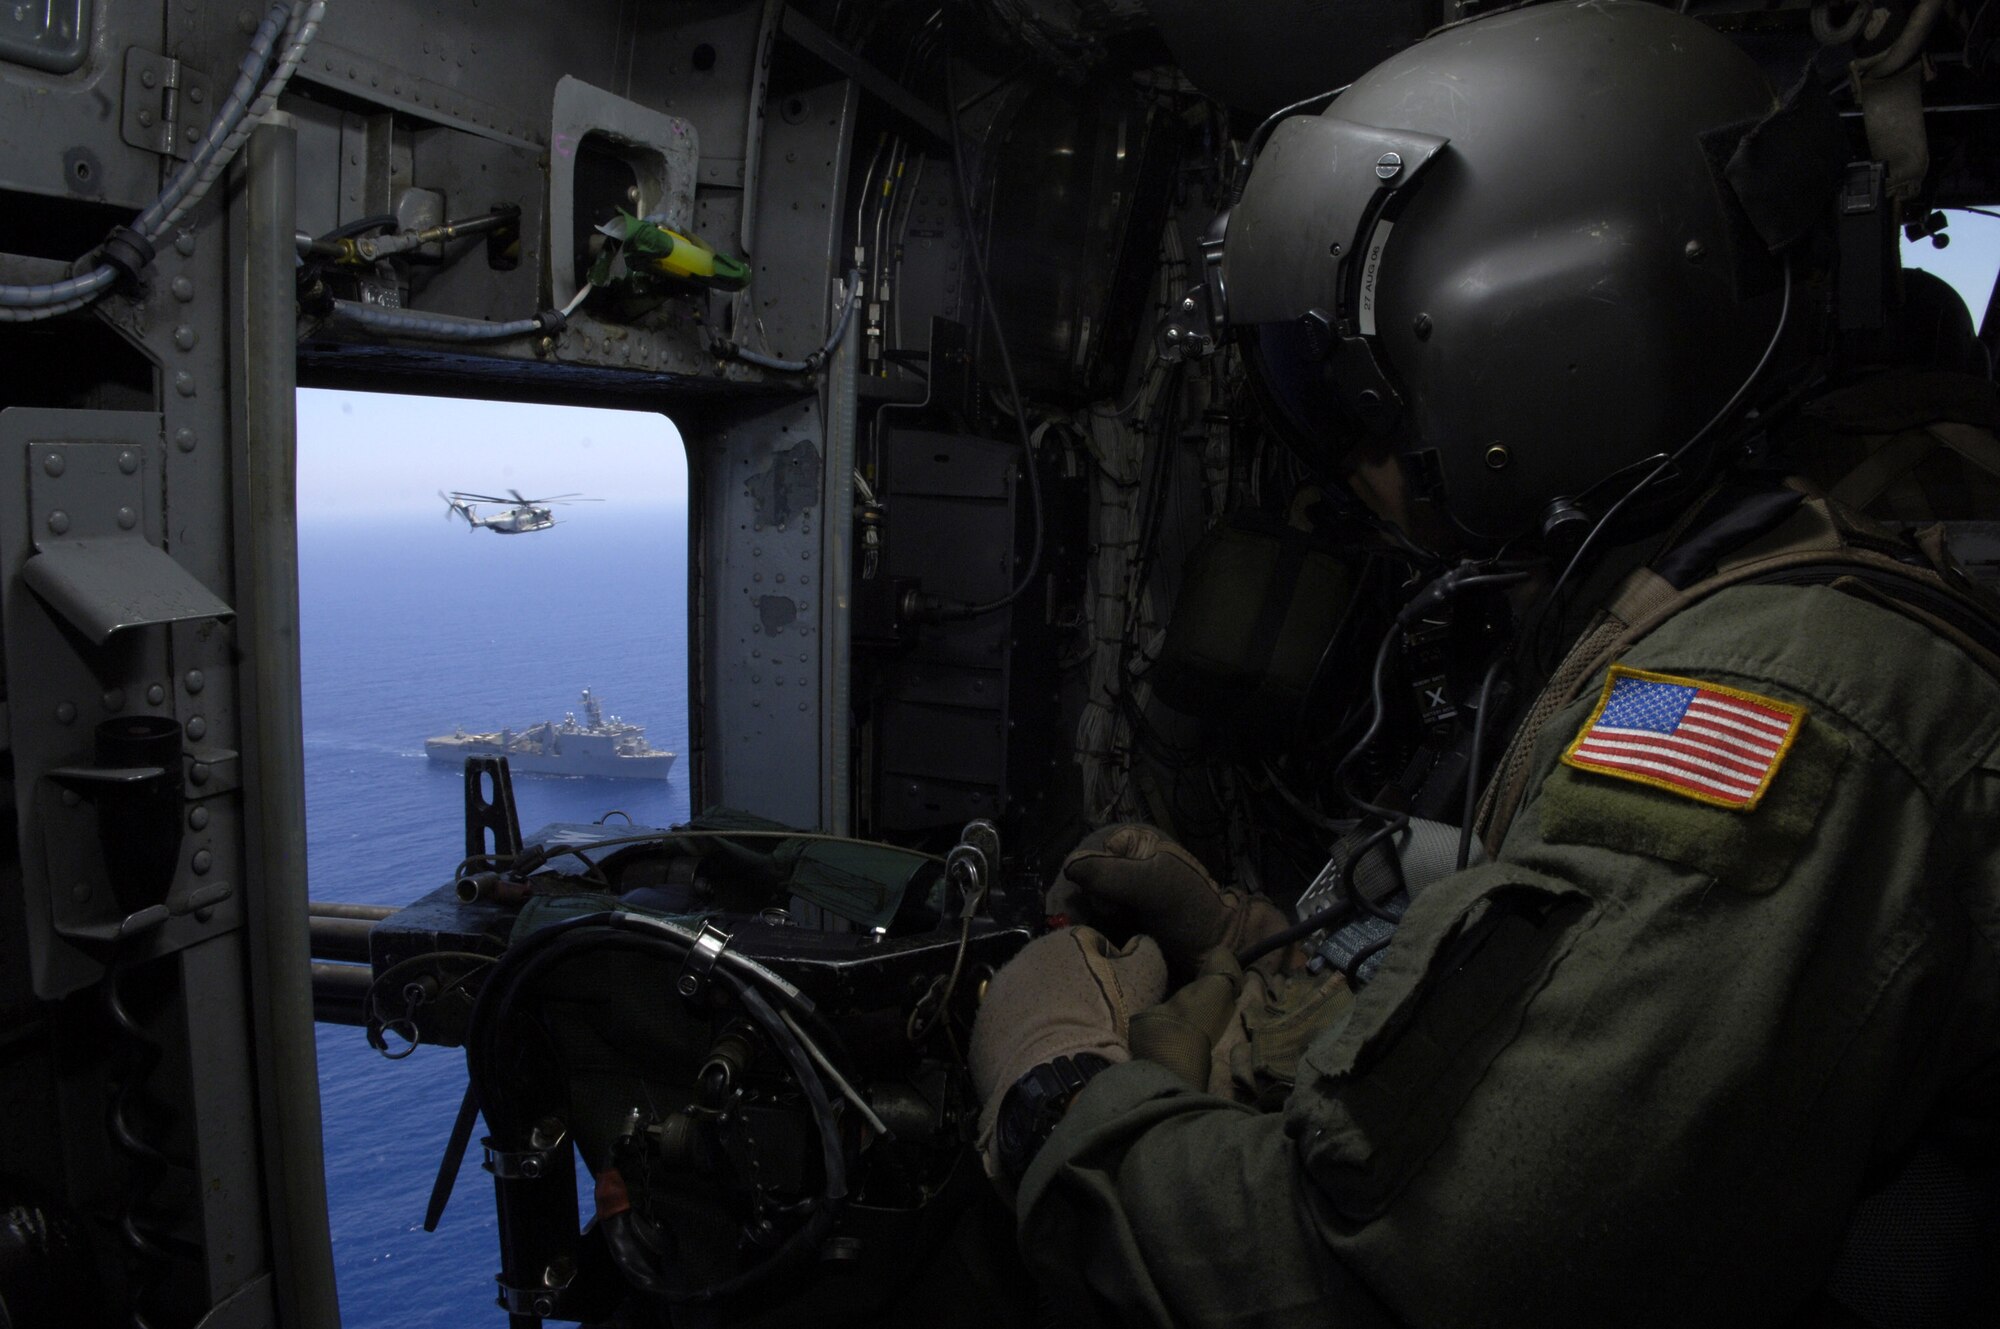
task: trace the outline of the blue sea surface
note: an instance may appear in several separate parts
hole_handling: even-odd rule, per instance
[[[634,511],[605,504],[543,533],[506,537],[425,518],[302,518],[299,540],[302,674],[310,891],[315,900],[402,905],[449,881],[464,847],[462,778],[458,769],[426,759],[423,738],[454,731],[523,727],[577,710],[579,690],[591,687],[609,712],[646,726],[651,744],[679,753],[668,782],[517,776],[516,795],[524,832],[552,822],[589,822],[617,808],[642,825],[687,820],[686,518],[679,510]],[[461,1052],[427,1047],[392,1063],[367,1045],[360,1029],[320,1025],[317,1034],[330,1221],[343,1324],[353,1329],[502,1324],[493,1302],[499,1254],[490,1180],[478,1167],[478,1131],[439,1232],[421,1231],[426,1202],[466,1081]]]

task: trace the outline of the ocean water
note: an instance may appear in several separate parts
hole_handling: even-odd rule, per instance
[[[423,738],[453,730],[521,727],[578,710],[579,689],[592,687],[608,711],[647,726],[650,742],[680,754],[668,782],[517,777],[515,790],[524,832],[557,821],[592,821],[617,808],[642,825],[687,819],[686,519],[679,510],[641,511],[606,503],[544,533],[503,537],[422,516],[358,520],[302,516],[299,542],[302,670],[310,888],[314,900],[403,905],[447,881],[463,850],[463,783],[458,770],[426,760]],[[460,1051],[425,1047],[394,1063],[369,1048],[359,1028],[317,1027],[330,1222],[344,1326],[354,1329],[502,1324],[493,1300],[498,1254],[490,1179],[478,1167],[479,1130],[438,1233],[422,1232],[423,1211],[466,1080]]]

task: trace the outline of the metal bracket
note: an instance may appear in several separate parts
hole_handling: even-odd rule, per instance
[[[1187,289],[1162,324],[1160,354],[1161,360],[1172,363],[1205,358],[1216,352],[1217,344],[1213,329],[1218,321],[1212,315],[1212,301],[1208,283],[1196,283]]]
[[[503,756],[484,755],[467,757],[464,768],[466,858],[471,859],[490,854],[499,859],[519,859],[523,846],[508,759]],[[490,777],[493,793],[490,798],[484,793],[482,777]],[[490,848],[486,839],[489,831],[493,839]]]
[[[132,47],[126,52],[121,135],[126,144],[182,160],[188,159],[207,130],[215,108],[212,86],[208,77],[173,58]]]
[[[554,1155],[568,1145],[568,1135],[565,1129],[558,1132],[554,1140],[543,1147],[532,1147],[520,1150],[509,1150],[498,1147],[493,1137],[483,1137],[482,1142],[484,1153],[483,1168],[497,1178],[509,1180],[537,1180],[547,1175]]]
[[[731,935],[709,922],[704,922],[694,941],[677,984],[677,991],[685,998],[692,1000],[699,998],[707,987],[716,964],[731,941]]]
[[[154,507],[148,499],[144,449],[113,444],[87,443],[37,443],[27,448],[30,479],[30,517],[37,553],[23,565],[21,577],[61,617],[99,647],[120,629],[204,618],[229,619],[235,612],[150,539],[146,530]]]
[[[510,1316],[542,1318],[556,1318],[563,1305],[562,1289],[542,1286],[518,1287],[501,1282],[499,1286],[499,1303]]]

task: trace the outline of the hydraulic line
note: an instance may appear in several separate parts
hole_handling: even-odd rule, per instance
[[[825,344],[802,360],[790,360],[768,355],[726,342],[718,342],[713,349],[716,354],[777,372],[796,373],[816,372],[843,342],[861,297],[863,284],[859,267],[850,270],[847,280],[848,295],[834,330]]]
[[[586,282],[561,310],[545,311],[532,317],[497,323],[457,316],[390,308],[345,300],[333,300],[333,317],[382,335],[416,337],[449,342],[487,342],[538,333],[558,333],[594,287]]]

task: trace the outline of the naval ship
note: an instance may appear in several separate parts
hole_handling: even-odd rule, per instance
[[[580,724],[575,713],[566,713],[561,723],[547,721],[526,729],[471,734],[461,728],[449,735],[427,738],[424,748],[432,760],[458,765],[471,756],[506,756],[513,773],[665,780],[676,754],[652,747],[646,740],[644,727],[603,713],[599,700],[588,687],[579,694],[585,718]]]

